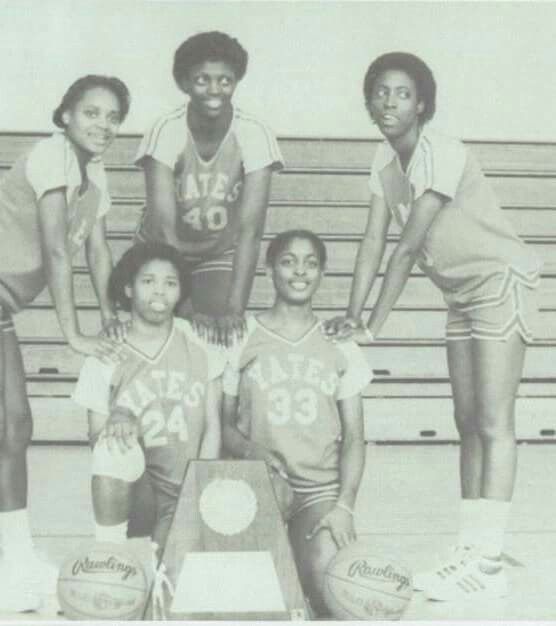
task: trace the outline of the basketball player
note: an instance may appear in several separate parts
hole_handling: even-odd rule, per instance
[[[107,294],[107,285],[112,263],[105,237],[105,216],[111,206],[101,157],[112,142],[129,109],[129,92],[118,78],[90,75],[79,79],[70,86],[53,115],[53,121],[60,131],[36,144],[29,153],[19,158],[0,183],[0,392],[0,532],[2,544],[2,559],[0,563],[0,611],[24,611],[39,608],[41,593],[55,593],[58,570],[35,555],[27,512],[27,474],[26,453],[32,434],[32,418],[26,392],[22,357],[11,316],[30,303],[48,285],[63,335],[71,348],[78,352],[103,358],[111,353],[116,344],[108,337],[119,338],[121,330]],[[102,326],[106,333],[98,337],[83,336],[79,328],[75,307],[72,277],[72,258],[83,245],[100,309]]]
[[[394,52],[378,57],[368,68],[364,83],[364,94],[369,114],[386,139],[375,155],[370,182],[371,206],[366,231],[358,253],[347,316],[330,322],[328,330],[335,337],[358,337],[367,342],[376,338],[402,290],[415,262],[441,291],[448,306],[446,337],[448,363],[454,401],[456,423],[461,438],[460,457],[461,501],[459,541],[449,555],[428,572],[414,576],[415,587],[424,590],[431,599],[445,601],[507,595],[507,582],[500,558],[515,480],[517,453],[515,438],[515,398],[522,374],[526,345],[532,341],[537,309],[534,289],[539,285],[541,263],[532,250],[518,238],[504,216],[473,155],[459,141],[433,131],[425,125],[434,115],[436,86],[431,70],[422,60],[410,54]],[[378,272],[392,215],[401,230],[401,238],[389,260],[379,296],[367,325],[360,320],[363,308]]]
[[[161,117],[145,135],[137,153],[136,162],[145,172],[147,203],[137,238],[142,241],[163,241],[177,247],[190,267],[192,276],[191,302],[193,326],[211,341],[228,344],[244,330],[244,312],[251,288],[266,216],[272,172],[282,167],[282,158],[275,137],[267,126],[252,116],[233,106],[232,99],[236,88],[246,71],[247,53],[236,40],[221,32],[206,32],[191,36],[175,51],[173,73],[176,84],[188,97],[188,103]]]
[[[319,286],[326,261],[326,250],[321,240],[311,231],[296,230],[281,233],[270,243],[266,257],[268,272],[275,287],[275,302],[272,308],[248,320],[247,336],[234,352],[224,378],[223,439],[226,448],[236,457],[264,460],[271,469],[286,477],[294,492],[294,500],[288,525],[289,534],[303,588],[317,617],[329,615],[323,600],[323,577],[326,566],[337,550],[355,539],[354,506],[364,464],[364,443],[361,393],[371,379],[372,372],[361,351],[354,343],[331,343],[323,336],[321,324],[312,310],[312,298]]]
[[[112,300],[131,313],[131,323],[117,362],[109,365],[94,357],[85,360],[73,399],[89,411],[90,438],[92,446],[92,492],[97,541],[124,543],[129,535],[151,535],[158,546],[164,546],[188,460],[194,458],[217,459],[220,449],[220,426],[214,382],[222,372],[224,364],[217,350],[205,344],[185,320],[174,317],[174,310],[189,293],[188,278],[181,268],[181,258],[177,251],[168,245],[159,243],[144,243],[135,245],[124,254],[111,275],[109,289]]]

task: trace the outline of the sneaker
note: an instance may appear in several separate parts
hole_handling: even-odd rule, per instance
[[[451,548],[444,556],[436,558],[436,563],[431,569],[416,573],[413,577],[413,589],[416,591],[425,591],[431,586],[443,581],[448,577],[461,570],[462,568],[473,553],[472,549],[464,546],[456,545]]]
[[[508,585],[506,573],[501,563],[476,556],[468,560],[463,567],[442,581],[437,581],[436,585],[431,585],[426,591],[427,599],[436,601],[449,602],[502,598],[508,596]]]
[[[52,595],[56,593],[59,570],[42,555],[32,550],[28,555],[22,556],[20,560],[14,561],[4,559],[2,563],[2,575],[0,579],[5,580],[11,580],[20,587],[33,594],[46,595]]]
[[[19,575],[14,575],[13,568],[7,567],[5,563],[0,564],[0,579],[2,582],[0,585],[0,613],[9,612],[27,612],[36,611],[42,607],[42,599],[35,593],[30,590],[29,586],[24,583]]]

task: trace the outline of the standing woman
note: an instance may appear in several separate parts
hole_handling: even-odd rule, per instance
[[[229,344],[235,336],[242,336],[245,326],[243,314],[250,294],[263,232],[273,170],[283,167],[282,158],[274,135],[266,125],[232,105],[233,94],[247,67],[247,53],[236,40],[221,32],[206,32],[195,35],[183,42],[175,52],[173,74],[176,84],[189,98],[189,102],[159,119],[144,137],[135,160],[145,171],[147,203],[137,239],[144,241],[161,241],[172,245],[180,251],[192,274],[191,302],[194,326],[211,341]]]
[[[0,184],[0,306],[0,526],[2,552],[0,567],[0,611],[23,611],[38,608],[40,601],[38,593],[51,593],[55,588],[57,569],[35,556],[27,513],[27,476],[26,453],[32,435],[32,419],[26,392],[22,357],[11,316],[31,302],[48,285],[62,331],[69,345],[77,352],[102,358],[112,353],[115,344],[110,338],[119,334],[117,319],[108,298],[107,287],[112,261],[105,237],[105,215],[111,206],[101,156],[112,142],[129,109],[129,91],[118,78],[90,75],[81,78],[71,85],[53,115],[53,121],[62,131],[37,143],[29,153],[19,158]],[[80,332],[76,314],[72,278],[72,257],[83,245],[100,308],[102,324],[106,336],[88,337]]]
[[[386,139],[375,154],[370,181],[371,205],[366,231],[360,245],[346,318],[329,321],[327,331],[338,338],[353,336],[373,342],[406,284],[415,262],[442,292],[448,307],[446,338],[448,365],[454,401],[456,423],[461,438],[460,457],[461,507],[458,543],[445,560],[441,559],[436,568],[415,577],[415,587],[426,592],[429,598],[443,601],[507,594],[507,583],[500,558],[515,480],[517,453],[515,438],[515,399],[523,368],[526,344],[532,340],[532,327],[537,311],[533,290],[539,285],[540,259],[513,233],[476,161],[460,141],[433,132],[424,125],[434,115],[436,87],[432,72],[422,60],[410,54],[395,52],[378,57],[368,68],[364,82],[364,94],[369,114]],[[389,260],[382,286],[367,326],[361,320],[362,311],[379,269],[392,215],[401,229],[401,237]]]

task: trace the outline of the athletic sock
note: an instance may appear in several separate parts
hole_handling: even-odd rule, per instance
[[[3,555],[6,560],[15,560],[20,561],[22,557],[32,552],[34,548],[30,527],[27,508],[12,511],[0,512],[0,530],[2,541],[2,545]]]
[[[480,499],[462,499],[460,501],[459,517],[458,546],[468,548],[476,545],[479,525],[480,503]]]
[[[479,529],[477,545],[481,556],[487,559],[496,560],[500,558],[503,549],[504,537],[509,517],[511,502],[492,499],[481,498],[480,501]]]
[[[121,544],[127,542],[127,537],[128,521],[121,522],[123,523],[108,526],[104,525],[95,524],[95,539],[99,542],[108,542]]]

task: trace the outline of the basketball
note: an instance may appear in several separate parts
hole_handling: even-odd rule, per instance
[[[142,617],[148,594],[148,586],[145,572],[141,564],[124,546],[106,543],[97,543],[90,546],[86,546],[65,561],[60,571],[57,588],[58,600],[66,618],[74,620],[134,620]]]
[[[294,492],[286,479],[277,472],[273,470],[269,470],[269,472],[275,495],[282,518],[287,521],[293,512]]]
[[[384,620],[400,620],[412,596],[411,571],[386,557],[373,555],[369,546],[358,540],[340,550],[331,561],[326,569],[324,583],[324,599],[329,609],[336,619]]]

